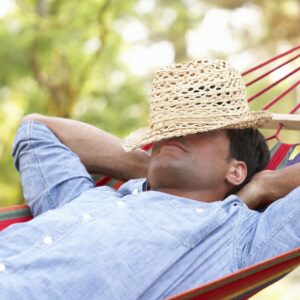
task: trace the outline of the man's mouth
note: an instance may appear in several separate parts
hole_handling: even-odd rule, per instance
[[[182,144],[179,143],[175,141],[169,141],[165,143],[160,147],[162,148],[167,146],[172,147],[176,147],[180,149],[185,152],[186,152],[186,151]]]

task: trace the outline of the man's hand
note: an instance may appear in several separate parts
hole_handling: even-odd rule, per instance
[[[237,194],[247,205],[250,209],[256,209],[263,206],[266,206],[279,199],[285,196],[294,189],[300,186],[300,163],[288,167],[277,170],[271,171],[266,170],[261,172],[257,173],[247,185],[240,190]]]
[[[272,176],[273,171],[265,170],[254,175],[251,181],[242,188],[237,194],[240,199],[251,209],[256,209],[265,206],[278,199],[273,199],[272,191],[267,191],[267,187],[266,183],[269,181]]]
[[[56,135],[59,140],[79,156],[81,161],[90,173],[99,173],[111,176],[117,179],[124,180],[146,177],[148,169],[149,160],[149,156],[145,151],[138,149],[127,154],[122,148],[120,139],[91,125],[74,120],[54,117],[49,117],[37,114],[32,114],[25,117],[23,121],[32,120],[40,122],[44,124]]]

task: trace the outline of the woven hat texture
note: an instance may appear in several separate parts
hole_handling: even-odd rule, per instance
[[[249,111],[245,85],[238,71],[225,61],[221,60],[202,59],[195,61],[190,61],[165,67],[158,71],[154,76],[151,88],[150,107],[150,127],[141,129],[134,132],[124,139],[123,144],[125,151],[131,151],[141,146],[155,142],[163,139],[219,129],[237,128],[237,129],[262,127],[266,123],[271,120],[271,113],[264,111]]]

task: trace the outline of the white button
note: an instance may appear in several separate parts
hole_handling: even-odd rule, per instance
[[[201,208],[197,208],[196,211],[197,214],[201,214],[205,212],[205,210]]]
[[[53,241],[51,237],[49,236],[48,236],[44,238],[43,241],[44,244],[48,245],[52,244]]]
[[[136,194],[140,191],[136,188],[135,188],[132,193],[132,194]]]
[[[6,266],[2,263],[0,263],[0,272],[4,272],[6,270]]]
[[[118,200],[117,205],[119,208],[123,208],[126,207],[126,203],[123,201],[119,201]]]
[[[87,213],[83,213],[82,216],[82,217],[84,220],[88,220],[91,219],[91,215]]]

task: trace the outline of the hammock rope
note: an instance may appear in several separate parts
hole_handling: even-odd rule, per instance
[[[273,62],[278,59],[291,53],[299,49],[300,49],[300,45],[298,45],[293,48],[276,56],[275,56],[268,60],[255,66],[254,67],[247,70],[242,73],[242,76],[245,76]]]
[[[261,75],[256,78],[245,84],[246,86],[247,87],[248,87],[264,78],[277,70],[284,66],[300,57],[300,54],[298,54],[298,55],[281,64],[270,70]]]
[[[275,86],[276,86],[280,83],[288,78],[299,71],[300,69],[300,67],[298,67],[283,77],[271,84],[254,95],[249,98],[248,97],[248,102],[250,102],[254,100],[255,99],[268,91]]]
[[[297,88],[297,87],[300,83],[300,80],[298,81],[283,92],[277,97],[274,99],[268,104],[263,107],[262,110],[267,110],[275,104],[289,93],[293,90]],[[291,114],[291,112],[288,113]]]

